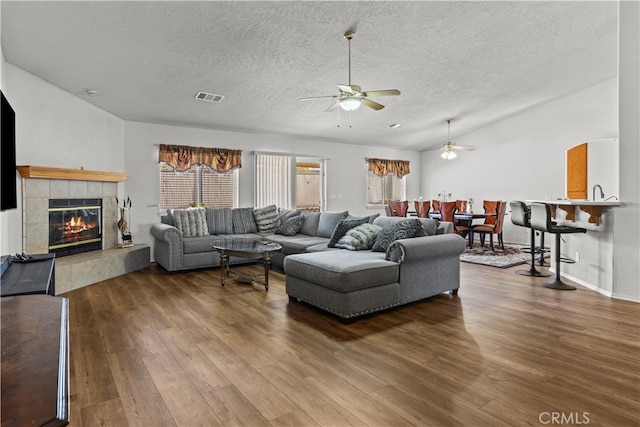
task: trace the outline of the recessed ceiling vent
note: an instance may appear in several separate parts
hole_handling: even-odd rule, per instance
[[[196,96],[195,99],[208,102],[219,103],[224,99],[224,96],[205,92],[199,91]]]

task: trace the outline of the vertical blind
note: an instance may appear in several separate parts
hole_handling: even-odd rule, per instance
[[[260,154],[255,154],[256,170],[256,207],[262,207],[274,204],[279,207],[291,209],[294,208],[294,192],[295,188],[294,172],[295,158],[288,156]]]

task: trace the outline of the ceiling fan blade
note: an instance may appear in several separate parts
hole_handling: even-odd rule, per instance
[[[340,101],[336,101],[335,103],[325,110],[325,112],[330,112],[336,109],[339,105]]]
[[[305,101],[321,99],[332,98],[337,98],[337,95],[330,95],[326,96],[308,97],[300,98],[299,101]]]
[[[360,93],[361,91],[361,87],[357,85],[348,85],[338,84],[337,86],[341,92],[352,94]]]
[[[378,103],[373,101],[366,98],[363,98],[361,102],[364,105],[375,110],[380,110],[384,108],[384,105]]]
[[[452,148],[456,150],[467,151],[471,151],[476,150],[476,147],[474,146],[469,146],[453,145]]]
[[[362,95],[366,97],[387,96],[396,96],[401,94],[399,90],[395,89],[391,89],[387,90],[378,90],[363,92]]]

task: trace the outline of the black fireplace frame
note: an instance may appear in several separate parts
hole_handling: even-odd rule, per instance
[[[59,199],[49,199],[49,232],[51,235],[51,219],[52,213],[64,210],[97,209],[97,213],[98,217],[97,222],[98,226],[95,235],[92,239],[85,241],[67,243],[52,245],[50,234],[49,239],[49,245],[48,247],[49,253],[54,253],[59,257],[81,253],[91,251],[103,249],[103,226],[102,203],[102,199],[65,199],[61,198]]]

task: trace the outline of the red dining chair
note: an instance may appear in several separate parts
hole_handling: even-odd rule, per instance
[[[440,212],[440,201],[435,199],[431,201],[431,205],[433,210],[433,213],[439,214]]]
[[[406,217],[409,205],[409,201],[390,201],[388,205],[391,211],[391,216],[402,217]]]
[[[480,234],[481,244],[483,247],[487,233],[490,237],[490,246],[492,251],[494,251],[494,241],[493,236],[497,234],[500,247],[504,250],[503,231],[504,218],[506,213],[506,201],[499,201],[497,202],[489,203],[485,209],[485,213],[490,213],[494,203],[497,204],[495,212],[495,216],[486,216],[484,224],[479,224],[471,227],[471,239],[473,244],[473,236],[476,232]]]
[[[441,216],[440,221],[450,222],[454,223],[454,228],[455,230],[454,216],[457,208],[455,200],[450,202],[440,202],[440,214]]]
[[[418,217],[423,218],[428,218],[428,214],[430,209],[431,203],[430,201],[425,201],[421,200],[421,201],[414,200],[414,206]]]
[[[477,224],[476,227],[481,225],[486,226],[491,226],[495,225],[496,220],[497,216],[497,212],[499,201],[487,200],[483,200],[483,207],[485,216],[483,224]],[[473,247],[475,237],[473,228],[472,226],[469,232],[470,248]]]

